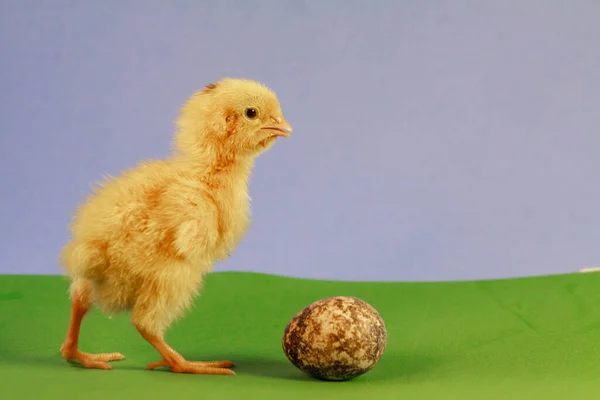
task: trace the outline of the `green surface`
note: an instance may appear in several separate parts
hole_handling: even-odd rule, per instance
[[[173,374],[166,370],[146,371],[144,365],[159,358],[153,349],[139,337],[124,314],[110,318],[95,311],[83,322],[81,350],[92,352],[122,352],[128,359],[113,363],[113,371],[87,370],[63,361],[58,351],[66,330],[69,314],[66,282],[62,277],[0,276],[0,399],[41,398],[129,399],[150,395],[197,399],[214,397],[251,399],[360,398],[373,395],[378,399],[532,399],[598,399],[600,395],[600,274],[582,274],[495,281],[443,283],[357,283],[311,281],[248,273],[222,272],[209,275],[203,293],[190,313],[169,330],[167,341],[189,359],[230,359],[237,364],[237,376],[204,376]],[[348,382],[320,382],[307,377],[288,362],[281,350],[281,336],[286,323],[298,310],[315,300],[334,295],[352,295],[369,302],[380,312],[388,327],[388,347],[380,363],[367,374]]]

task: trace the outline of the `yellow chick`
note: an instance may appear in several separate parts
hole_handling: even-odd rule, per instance
[[[70,279],[71,315],[66,338],[61,347],[62,358],[76,361],[88,368],[110,369],[108,362],[124,359],[121,353],[93,354],[80,351],[78,345],[81,322],[93,306],[107,313],[130,312],[132,322],[143,338],[151,344],[163,358],[159,361],[148,364],[147,370],[164,366],[177,373],[234,375],[231,361],[187,361],[162,339],[168,327],[185,312],[199,293],[205,274],[211,271],[215,263],[226,258],[234,249],[249,227],[250,215],[248,181],[256,157],[271,147],[278,137],[288,137],[292,129],[284,117],[276,94],[263,84],[250,80],[225,78],[195,93],[181,109],[174,138],[174,152],[168,159],[147,161],[115,178],[108,178],[78,209],[70,226],[72,238],[61,251],[60,261]]]

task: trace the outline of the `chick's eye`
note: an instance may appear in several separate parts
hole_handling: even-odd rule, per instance
[[[256,109],[254,108],[247,108],[245,112],[246,115],[249,119],[253,119],[257,117],[258,113]]]

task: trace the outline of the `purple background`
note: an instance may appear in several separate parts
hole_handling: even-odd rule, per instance
[[[0,273],[58,274],[57,253],[67,239],[67,226],[73,210],[103,173],[115,174],[141,160],[168,154],[176,111],[194,90],[225,75],[262,80],[276,91],[294,131],[293,139],[283,140],[259,159],[250,185],[255,223],[235,255],[216,270],[249,270],[293,276],[349,280],[437,280],[506,277],[568,272],[600,263],[600,2],[596,0],[456,1],[222,1],[45,1],[1,0],[0,5],[0,222]]]

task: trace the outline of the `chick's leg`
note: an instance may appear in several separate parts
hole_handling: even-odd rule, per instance
[[[137,328],[142,337],[147,341],[160,353],[163,358],[161,361],[150,363],[146,368],[150,370],[163,366],[169,368],[172,372],[179,373],[201,374],[222,375],[236,375],[233,371],[229,369],[235,365],[229,360],[217,361],[190,361],[186,360],[176,351],[167,344],[162,337],[151,333],[142,328],[138,327]]]
[[[163,282],[155,282],[149,281],[139,292],[138,298],[132,312],[132,322],[140,334],[162,357],[161,361],[151,363],[146,368],[151,370],[161,366],[168,367],[172,372],[196,374],[227,375],[236,375],[230,368],[234,367],[233,363],[227,360],[219,361],[188,361],[166,343],[163,337],[165,331],[175,318],[179,315],[189,306],[192,292],[184,290],[178,290],[177,286]]]
[[[65,341],[60,348],[62,355],[65,360],[73,360],[77,361],[85,367],[89,368],[109,370],[112,367],[106,362],[125,359],[123,355],[119,353],[93,354],[83,352],[78,349],[79,338],[81,323],[85,316],[89,311],[89,303],[86,299],[85,294],[75,292],[73,297],[70,320]]]

